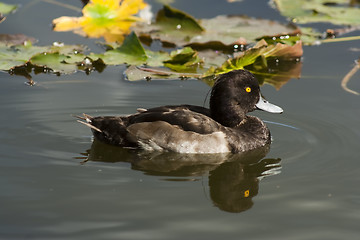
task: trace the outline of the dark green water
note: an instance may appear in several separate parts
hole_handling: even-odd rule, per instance
[[[0,207],[0,239],[278,239],[357,239],[360,233],[360,206],[359,173],[360,119],[359,97],[346,92],[340,87],[341,78],[352,68],[353,61],[359,57],[359,52],[348,51],[352,47],[359,47],[359,41],[304,47],[302,78],[289,81],[278,91],[268,85],[262,87],[263,94],[272,102],[283,107],[284,113],[280,115],[258,112],[253,113],[266,121],[274,138],[269,154],[255,153],[244,162],[242,157],[221,155],[197,157],[174,154],[150,154],[128,151],[92,143],[91,131],[75,121],[72,115],[85,112],[91,115],[130,114],[138,107],[147,108],[167,104],[186,104],[202,105],[209,88],[206,84],[195,80],[179,81],[126,82],[123,78],[124,67],[109,67],[102,73],[93,73],[88,76],[81,72],[71,75],[58,77],[42,74],[34,76],[37,86],[31,87],[24,84],[25,78],[0,73]],[[76,13],[41,1],[34,1],[28,6],[25,1],[6,1],[23,3],[23,7],[0,25],[0,33],[23,33],[40,39],[39,45],[47,44],[60,39],[67,43],[93,43],[70,33],[53,33],[49,24],[54,17]],[[197,17],[209,17],[226,13],[238,13],[285,21],[277,12],[269,7],[266,1],[248,1],[232,4],[220,1],[197,1],[190,6],[188,1],[179,1],[173,5],[185,10]],[[350,88],[360,91],[359,72],[349,84]],[[81,163],[87,156],[89,161]]]

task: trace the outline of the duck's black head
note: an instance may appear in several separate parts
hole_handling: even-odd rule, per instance
[[[245,70],[235,70],[221,75],[215,83],[212,89],[210,100],[210,109],[212,118],[225,126],[232,127],[236,126],[244,119],[246,114],[256,109],[260,109],[271,112],[279,113],[283,112],[281,108],[269,103],[261,97],[260,89],[258,81],[251,73]]]

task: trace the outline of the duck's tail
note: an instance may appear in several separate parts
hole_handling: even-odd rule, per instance
[[[79,116],[75,115],[73,116],[75,117],[79,119],[81,119],[76,121],[87,126],[88,127],[89,127],[94,130],[99,132],[102,133],[102,132],[103,131],[98,128],[92,125],[92,121],[93,117],[84,113],[83,112],[83,116]]]

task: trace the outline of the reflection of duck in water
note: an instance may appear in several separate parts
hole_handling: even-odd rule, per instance
[[[258,194],[259,181],[262,177],[277,174],[280,167],[280,159],[263,159],[266,155],[269,149],[269,145],[255,150],[237,154],[180,154],[172,152],[150,152],[125,149],[107,145],[95,140],[90,150],[86,154],[86,161],[119,162],[129,162],[133,170],[139,170],[148,175],[161,176],[166,176],[168,180],[191,180],[209,173],[209,181],[210,195],[213,202],[219,209],[230,212],[238,212],[245,211],[253,206],[252,198]]]
[[[80,122],[91,128],[96,139],[105,143],[124,147],[139,148],[147,150],[164,150],[183,153],[211,153],[242,152],[265,146],[271,141],[269,129],[259,118],[245,115],[249,112],[259,109],[275,113],[281,113],[282,109],[264,100],[261,96],[258,82],[250,72],[243,70],[237,70],[221,75],[212,88],[210,100],[210,109],[189,105],[166,106],[149,109],[139,109],[138,113],[128,116],[108,117],[91,117],[84,114]]]
[[[261,161],[250,164],[239,161],[227,162],[221,165],[210,173],[209,179],[210,193],[211,198],[214,204],[222,210],[229,212],[240,212],[245,211],[251,208],[253,204],[252,198],[258,194],[259,186],[259,181],[262,177],[277,174],[280,167],[280,159],[262,159]]]

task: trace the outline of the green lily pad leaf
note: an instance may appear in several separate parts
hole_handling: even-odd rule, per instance
[[[163,68],[146,68],[142,67],[130,66],[125,72],[126,79],[130,81],[134,81],[145,80],[149,81],[152,80],[169,80],[195,78],[200,78],[202,74],[190,73],[182,73],[174,72],[170,70]]]
[[[47,69],[51,69],[54,72],[64,74],[68,74],[76,72],[78,68],[77,63],[81,63],[85,57],[85,55],[81,54],[73,54],[67,55],[60,53],[61,51],[60,52],[56,52],[50,53],[47,52],[39,54],[34,56],[30,59],[30,63],[36,67],[42,67]]]
[[[139,59],[139,61],[146,61],[147,57],[145,51],[138,38],[134,32],[133,32],[129,34],[121,46],[113,50],[114,51],[116,51],[126,55],[132,55]]]
[[[178,76],[175,74],[170,73],[166,73],[163,69],[161,69],[154,71],[145,71],[145,70],[135,66],[130,66],[130,67],[126,69],[125,74],[126,78],[128,81],[132,81],[147,80],[147,81],[160,79],[164,80],[164,79],[168,80],[169,79],[176,79]]]
[[[150,39],[159,39],[164,42],[173,43],[179,45],[183,45],[188,42],[189,39],[196,35],[201,34],[204,30],[202,26],[191,16],[179,10],[166,5],[161,9],[157,14],[155,23],[149,24],[143,22],[139,22],[132,28],[137,34],[143,38],[148,39],[150,36]]]
[[[1,59],[1,53],[0,56],[0,70],[9,70],[17,66],[20,66],[24,64],[26,62],[19,60],[5,59]]]
[[[6,15],[14,11],[15,9],[16,11],[17,5],[8,4],[1,2],[0,3],[0,13],[4,14],[5,15]]]
[[[31,44],[24,46],[26,45],[20,45],[8,47],[5,43],[0,43],[0,70],[8,70],[14,68],[14,67],[22,65],[28,62],[32,56],[46,51],[50,48],[46,47],[32,46]]]
[[[263,39],[269,44],[281,43],[289,45],[293,45],[300,40],[301,40],[304,45],[310,45],[317,44],[318,41],[322,38],[322,34],[314,29],[309,27],[300,27],[299,29],[290,34],[282,35],[268,36],[264,36],[260,38],[259,38],[255,40],[259,40]]]
[[[69,73],[74,72],[74,68],[76,71],[76,63],[81,61],[85,56],[80,53],[84,51],[84,46],[74,45],[69,45],[55,44],[52,46],[33,46],[28,41],[26,45],[20,45],[8,46],[4,43],[0,43],[0,70],[8,70],[13,69],[20,66],[29,64],[38,67],[44,67],[51,68],[53,71],[63,73]]]
[[[83,45],[67,45],[63,43],[58,42],[54,42],[52,46],[50,47],[49,52],[53,52],[54,53],[56,52],[61,54],[70,55],[75,55],[84,53],[87,49],[87,47]]]
[[[232,48],[236,45],[247,44],[262,36],[266,35],[270,36],[280,34],[286,34],[294,32],[297,29],[293,26],[281,24],[274,21],[252,18],[244,16],[219,16],[209,19],[192,20],[193,25],[189,26],[181,23],[186,13],[176,14],[181,11],[166,6],[158,12],[155,23],[150,24],[142,23],[138,23],[133,29],[140,37],[145,38],[158,39],[165,43],[172,43],[178,46],[189,46],[198,49],[215,49],[219,50]],[[164,14],[169,11],[173,14]],[[186,15],[187,19],[191,16]]]
[[[101,58],[105,64],[112,65],[117,65],[125,63],[132,65],[138,65],[142,64],[146,62],[148,58],[145,51],[138,38],[133,31],[131,34],[126,37],[122,45],[114,49],[107,51],[103,54],[90,54],[90,57],[94,59],[97,58]]]
[[[222,65],[229,57],[227,54],[222,54],[221,52],[210,50],[207,50],[203,51],[199,51],[198,54],[199,58],[202,59],[203,63],[202,65],[204,69],[207,69],[217,67]]]
[[[260,85],[267,84],[271,85],[278,90],[285,84],[290,80],[294,78],[299,79],[301,75],[302,65],[301,61],[296,60],[292,59],[268,59],[265,66],[262,58],[257,58],[254,63],[245,67],[244,68],[251,72],[255,75],[258,80]],[[211,87],[218,78],[219,73],[215,74],[208,75],[204,74],[200,79]]]
[[[74,64],[69,64],[65,62],[69,57],[63,54],[55,53],[42,53],[35,56],[30,59],[31,63],[37,67],[51,68],[54,72],[57,72],[67,74],[73,73],[77,71],[77,66]]]
[[[164,61],[164,66],[169,68],[178,72],[196,72],[198,67],[204,62],[198,57],[198,52],[189,47],[185,47],[185,48],[173,51],[170,54],[171,59]]]
[[[261,41],[259,40],[263,39],[269,44],[273,44],[280,43],[289,45],[293,45],[300,40],[300,30],[292,35],[289,34],[285,35],[268,36],[264,36],[260,38],[259,38],[255,40]]]
[[[354,7],[349,6],[349,0],[299,0],[295,1],[291,0],[274,0],[276,6],[279,11],[283,15],[287,17],[292,18],[293,22],[301,23],[322,22],[326,22],[334,24],[343,25],[359,25],[360,8]]]
[[[171,59],[168,53],[160,51],[155,52],[153,51],[144,49],[137,36],[133,31],[129,36],[127,36],[121,46],[112,45],[112,46],[108,45],[106,46],[109,50],[102,54],[94,54],[92,53],[88,56],[94,59],[99,58],[103,60],[105,64],[110,65],[117,65],[125,63],[131,65],[140,65],[145,64],[149,66],[163,66],[163,62]]]
[[[158,13],[156,18],[156,22],[158,26],[161,26],[162,31],[171,32],[179,32],[180,29],[182,33],[200,33],[204,30],[202,26],[191,16],[186,13],[179,10],[171,7],[167,5],[164,5],[163,9],[161,9]]]
[[[261,40],[252,48],[247,50],[244,52],[239,54],[237,57],[229,59],[225,62],[220,67],[216,68],[212,68],[207,71],[203,76],[215,75],[225,73],[237,69],[241,69],[254,63],[257,59],[261,58],[264,67],[267,67],[267,60],[271,58],[292,59],[297,59],[301,57],[303,53],[302,45],[301,41],[292,46],[287,45],[279,43],[275,45],[268,45],[265,40]]]
[[[285,60],[271,60],[267,62],[267,67],[264,67],[260,61],[256,62],[253,64],[246,67],[245,68],[254,74],[259,81],[260,84],[268,84],[274,86],[278,90],[291,79],[296,78],[294,79],[298,79],[301,77],[302,63],[299,61],[289,60],[291,61]]]
[[[170,58],[170,57],[169,53],[161,51],[157,51],[145,50],[147,58],[146,62],[144,63],[148,66],[158,67],[159,66],[163,66],[165,61],[169,60]]]
[[[292,25],[285,25],[278,22],[269,20],[252,18],[245,16],[227,16],[221,15],[211,19],[202,19],[201,23],[207,31],[201,36],[197,37],[198,40],[194,38],[192,42],[204,43],[212,41],[217,41],[221,42],[225,45],[244,44],[255,42],[257,38],[264,36],[284,35],[292,33],[298,29]]]
[[[310,27],[300,27],[300,29],[301,33],[300,38],[303,44],[308,45],[310,45],[317,44],[317,43],[322,37],[322,33],[321,33]]]

